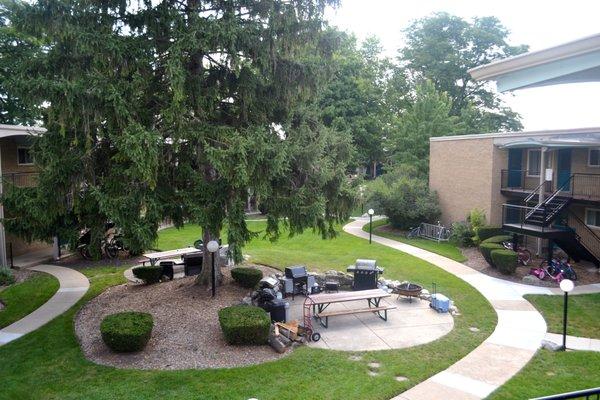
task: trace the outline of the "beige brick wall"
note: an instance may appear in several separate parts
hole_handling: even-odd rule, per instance
[[[43,242],[36,241],[29,243],[25,241],[17,236],[7,233],[6,234],[6,249],[7,259],[10,254],[9,246],[10,247],[9,243],[12,243],[12,247],[13,257],[15,257],[30,252],[38,251],[44,249],[48,249],[52,248],[52,244]]]
[[[507,152],[499,149],[493,145],[493,138],[464,139],[435,141],[430,142],[430,188],[437,192],[442,212],[441,222],[446,225],[458,221],[463,221],[472,208],[479,208],[485,211],[489,222],[495,224],[501,224],[501,204],[505,201],[500,192],[500,170],[507,165]]]
[[[0,152],[1,161],[2,173],[5,174],[13,172],[36,172],[36,167],[32,165],[18,165],[17,158],[17,148],[21,145],[16,142],[14,138],[4,138],[0,140]]]

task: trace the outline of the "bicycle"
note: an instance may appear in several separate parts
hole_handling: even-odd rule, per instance
[[[524,266],[528,265],[532,258],[531,252],[525,247],[523,246],[517,246],[517,248],[518,262]],[[508,250],[513,250],[513,243],[508,241],[506,241],[501,244]]]
[[[421,230],[420,226],[415,228],[410,228],[406,235],[407,239],[412,239],[419,238],[420,236]]]

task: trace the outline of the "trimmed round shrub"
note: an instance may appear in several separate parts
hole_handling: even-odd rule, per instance
[[[505,235],[503,230],[499,227],[496,227],[487,225],[485,226],[479,227],[477,234],[479,238],[480,241],[482,242],[492,237],[497,236],[501,236]]]
[[[135,268],[134,267],[132,271],[135,277],[142,280],[147,284],[151,284],[159,282],[163,274],[163,267],[156,265],[158,266],[140,266]]]
[[[147,313],[137,312],[123,312],[109,315],[103,319],[100,329],[103,341],[109,348],[116,352],[134,352],[142,350],[146,345],[150,338],[154,323],[151,315]]]
[[[512,250],[502,249],[491,251],[491,256],[493,263],[502,274],[509,275],[514,273],[517,267],[518,257],[517,253]]]
[[[230,344],[266,344],[268,339],[271,322],[269,315],[266,311],[259,307],[244,305],[239,305],[224,308],[219,311],[219,322],[226,341]]]
[[[496,243],[501,244],[506,241],[512,241],[512,236],[510,235],[496,235],[498,236],[493,236],[481,242],[484,243]]]
[[[504,248],[501,244],[497,243],[481,243],[479,247],[480,251],[482,255],[486,261],[490,266],[495,267],[495,266],[492,261],[491,257],[491,253],[493,250],[497,250],[504,249]]]
[[[231,275],[234,280],[244,288],[254,288],[263,277],[263,274],[261,270],[254,268],[242,267],[238,267],[231,270]]]

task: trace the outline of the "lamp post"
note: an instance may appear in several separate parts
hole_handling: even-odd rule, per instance
[[[563,279],[560,283],[560,288],[564,293],[563,321],[563,335],[562,350],[565,351],[566,349],[566,337],[567,323],[568,301],[568,293],[574,289],[574,284],[572,280],[567,279]]]
[[[372,241],[372,219],[374,214],[374,210],[372,208],[368,210],[369,220],[370,218],[369,231],[369,243],[373,242]]]
[[[212,297],[215,297],[216,293],[216,277],[215,258],[215,254],[219,249],[219,244],[216,240],[211,240],[211,241],[207,243],[207,250],[211,253],[212,259],[212,273],[211,277],[212,293]]]

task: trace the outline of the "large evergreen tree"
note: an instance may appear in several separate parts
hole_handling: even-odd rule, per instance
[[[58,221],[69,221],[67,230],[74,232],[84,226],[92,228],[92,237],[97,249],[105,220],[111,220],[124,229],[127,244],[137,252],[149,246],[155,238],[158,223],[167,216],[180,225],[186,219],[201,226],[205,243],[220,236],[224,223],[228,225],[228,240],[233,258],[241,260],[241,248],[252,236],[244,221],[244,205],[249,191],[257,196],[268,212],[267,235],[276,238],[282,222],[293,235],[308,227],[318,229],[325,238],[334,235],[333,225],[347,215],[351,199],[344,174],[351,142],[322,124],[314,100],[333,48],[331,38],[323,32],[322,12],[330,0],[241,0],[229,1],[205,0],[125,1],[119,0],[85,1],[65,0],[47,2],[42,0],[32,3],[12,2],[7,11],[12,28],[40,43],[35,56],[19,60],[20,70],[11,84],[20,97],[35,104],[45,104],[46,133],[38,142],[34,151],[41,170],[39,190],[28,220],[41,221],[35,231],[47,234],[49,226],[58,227]],[[210,271],[207,264],[198,280],[207,284]]]
[[[376,165],[384,159],[384,148],[383,143],[390,116],[389,110],[384,103],[384,94],[387,76],[390,66],[389,60],[382,56],[382,49],[378,39],[371,37],[358,45],[355,38],[346,34],[331,32],[339,38],[340,45],[334,56],[334,60],[332,64],[332,77],[328,82],[321,94],[320,103],[324,124],[336,130],[345,133],[351,137],[356,151],[352,164],[353,168],[367,166],[368,174],[374,177]]]
[[[453,103],[449,114],[460,117],[469,125],[464,126],[467,133],[475,133],[501,131],[512,131],[522,129],[519,115],[506,106],[487,82],[474,82],[467,70],[497,60],[522,53],[527,50],[527,46],[512,46],[507,43],[508,30],[494,17],[474,18],[471,22],[445,13],[437,13],[432,16],[415,21],[405,30],[407,41],[406,46],[399,51],[399,59],[411,81],[419,82],[425,79],[432,81],[438,91],[447,93]]]

